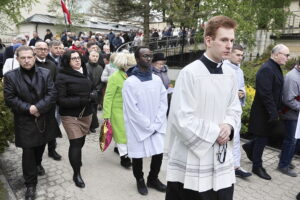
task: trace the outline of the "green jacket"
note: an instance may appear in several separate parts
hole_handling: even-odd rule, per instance
[[[103,105],[103,116],[104,120],[106,118],[110,119],[113,131],[113,137],[116,143],[121,144],[126,144],[127,142],[124,119],[123,114],[123,103],[122,92],[123,84],[127,77],[126,73],[124,71],[118,70],[109,77],[107,87],[105,93]]]

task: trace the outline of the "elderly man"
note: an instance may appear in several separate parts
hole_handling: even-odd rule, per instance
[[[241,70],[240,65],[243,59],[243,52],[244,50],[242,46],[238,44],[234,44],[231,51],[230,56],[227,60],[224,61],[224,65],[226,65],[230,67],[235,71],[238,84],[238,94],[241,105],[244,106],[245,104],[246,90],[245,92],[244,75],[242,69]],[[241,154],[240,149],[240,136],[241,122],[239,122],[234,134],[233,151],[234,164],[235,170],[235,174],[237,177],[244,178],[248,177],[252,175],[251,173],[244,170],[240,165]]]
[[[166,146],[168,155],[167,176],[167,187],[166,200],[232,200],[234,188],[235,178],[232,154],[232,140],[234,131],[240,121],[241,107],[238,97],[238,90],[237,83],[234,72],[229,66],[222,65],[222,60],[227,58],[230,54],[235,36],[235,32],[236,22],[225,16],[215,16],[208,21],[205,27],[204,34],[204,40],[206,47],[206,52],[202,55],[200,59],[193,62],[182,69],[179,75],[174,89],[168,121]]]
[[[253,163],[252,172],[259,176],[259,177],[267,180],[271,180],[271,176],[266,171],[263,167],[262,155],[263,155],[264,148],[267,144],[270,137],[274,137],[277,133],[284,130],[283,125],[279,118],[279,113],[282,107],[283,76],[280,66],[285,65],[288,60],[289,48],[282,44],[277,44],[272,50],[270,59],[263,64],[256,74],[256,92],[253,103],[251,108],[249,126],[249,132],[254,134],[256,138],[242,146],[248,157]]]
[[[35,46],[35,43],[40,40],[41,40],[39,37],[38,33],[37,32],[33,32],[33,38],[30,40],[29,45],[30,46]]]
[[[42,167],[42,157],[46,143],[55,137],[55,133],[59,132],[59,128],[55,118],[51,111],[56,102],[56,95],[57,93],[52,78],[48,69],[41,68],[35,65],[35,59],[33,50],[29,47],[25,46],[21,46],[16,51],[17,59],[20,64],[20,68],[15,69],[6,73],[4,77],[4,98],[7,105],[11,109],[14,114],[15,132],[15,145],[23,149],[22,158],[22,163],[23,175],[27,189],[25,195],[25,200],[34,199],[36,190],[37,181],[37,176]]]
[[[128,72],[129,78],[125,81],[122,93],[123,97],[123,104],[124,116],[127,138],[128,155],[132,160],[133,174],[136,179],[138,192],[143,195],[147,195],[148,191],[144,181],[143,170],[143,157],[151,157],[151,162],[150,171],[147,180],[147,186],[165,193],[166,187],[158,178],[163,156],[163,148],[164,136],[166,132],[167,93],[167,92],[160,78],[156,75],[152,74],[151,61],[153,56],[151,51],[146,47],[138,47],[135,54],[137,65]]]
[[[47,43],[43,41],[37,41],[35,45],[35,49],[34,50],[36,58],[36,65],[43,68],[50,70],[50,73],[53,80],[54,81],[56,80],[56,76],[58,72],[58,70],[53,62],[46,58],[48,54],[49,49]],[[54,137],[54,139],[48,142],[48,153],[49,157],[53,158],[53,159],[58,161],[61,160],[61,155],[56,152],[56,140]],[[61,137],[61,134],[59,133],[55,135],[58,137]],[[54,111],[55,113],[55,108]]]

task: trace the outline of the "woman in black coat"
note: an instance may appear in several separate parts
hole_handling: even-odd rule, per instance
[[[81,54],[74,50],[70,50],[65,53],[62,58],[62,68],[59,72],[56,78],[56,86],[58,93],[59,112],[61,116],[62,123],[68,136],[70,142],[69,153],[69,160],[74,172],[73,178],[75,185],[81,188],[85,187],[85,183],[82,179],[80,172],[81,162],[81,150],[85,142],[85,136],[88,134],[92,118],[91,97],[93,97],[92,92],[92,82],[89,77],[86,67],[82,61]]]

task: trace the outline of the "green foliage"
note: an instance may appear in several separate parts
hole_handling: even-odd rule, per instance
[[[14,141],[14,126],[13,115],[5,104],[4,102],[3,89],[3,84],[4,83],[0,82],[0,153],[4,152],[6,146],[7,147],[9,143]]]
[[[39,1],[37,0],[0,0],[0,28],[1,26],[0,32],[4,32],[7,30],[11,30],[11,26],[10,28],[8,24],[12,24],[14,23],[16,24],[20,22],[23,18],[21,15],[21,9],[24,9],[28,11],[31,10],[33,4],[37,3]]]
[[[165,3],[169,9],[166,10],[170,21],[179,22],[185,26],[188,27],[196,26],[206,21],[213,16],[220,15],[224,15],[232,18],[237,21],[238,25],[236,33],[236,39],[237,43],[242,43],[251,49],[255,44],[255,33],[257,29],[275,30],[276,29],[281,28],[286,21],[287,17],[291,14],[286,7],[290,6],[291,0],[281,1],[283,0],[268,0],[252,1],[222,0],[164,0]]]

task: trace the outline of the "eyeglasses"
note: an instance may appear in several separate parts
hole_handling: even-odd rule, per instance
[[[48,48],[35,48],[36,50],[41,51],[48,51]]]
[[[149,54],[146,54],[142,55],[143,58],[148,59],[152,59],[153,57],[154,56]]]
[[[223,145],[219,145],[219,149],[217,154],[217,158],[218,160],[221,164],[225,162],[227,149],[227,143]]]
[[[82,60],[81,59],[78,55],[78,57],[72,57],[71,60],[72,61]]]
[[[279,54],[281,54],[287,57],[287,59],[290,55],[291,54],[286,54],[279,52]]]

